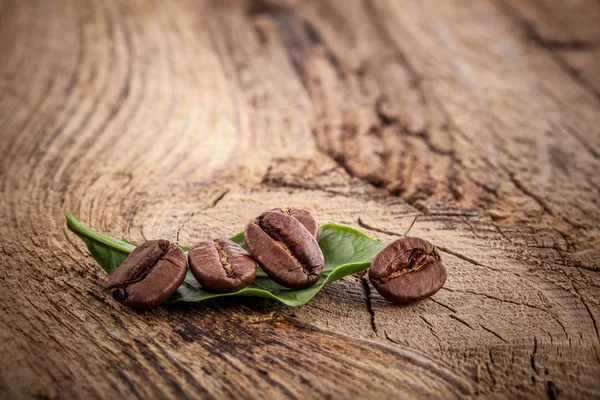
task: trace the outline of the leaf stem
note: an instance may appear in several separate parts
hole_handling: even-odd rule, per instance
[[[87,238],[101,243],[113,249],[125,254],[130,254],[136,246],[130,243],[109,237],[98,233],[90,229],[85,226],[66,211],[63,212],[66,218],[68,228],[74,233],[82,238]]]
[[[402,238],[406,238],[412,228],[419,217],[419,215],[418,214],[413,220],[411,224],[408,228],[404,233],[402,236]]]

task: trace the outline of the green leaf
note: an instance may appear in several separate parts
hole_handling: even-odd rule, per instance
[[[74,233],[84,241],[88,249],[93,257],[98,263],[109,275],[113,273],[131,252],[137,246],[126,241],[120,240],[104,235],[98,233],[86,227],[73,217],[72,215],[65,211],[64,213],[67,221],[67,227]]]
[[[257,277],[251,285],[235,293],[217,294],[204,290],[188,269],[184,283],[177,290],[168,301],[168,303],[187,302],[197,302],[217,297],[240,296],[262,297],[277,300],[289,306],[299,306],[304,304],[314,297],[326,284],[366,269],[375,255],[384,248],[386,244],[375,240],[352,228],[345,226],[333,224],[327,224],[320,227],[318,237],[319,245],[324,255],[325,263],[321,279],[314,285],[308,288],[299,290],[288,289],[274,282],[257,266]],[[111,274],[135,247],[133,244],[97,233],[86,227],[65,211],[68,228],[78,236],[83,239],[94,258],[107,273]],[[229,239],[245,248],[243,231]]]

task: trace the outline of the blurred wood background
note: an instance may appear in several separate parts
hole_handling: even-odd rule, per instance
[[[593,0],[373,1],[152,1],[0,0],[0,397],[4,399],[39,398],[317,398],[482,397],[600,398],[600,226],[600,2]],[[417,214],[422,216],[411,233],[439,245],[450,274],[445,287],[430,299],[403,308],[384,301],[365,279],[349,277],[330,285],[306,306],[291,309],[267,300],[234,298],[136,313],[114,302],[103,289],[107,277],[88,254],[82,242],[66,230],[62,210],[67,210],[96,231],[138,242],[159,237],[188,244],[199,238],[229,236],[241,230],[249,219],[268,207],[292,205],[310,208],[320,221],[351,225],[380,240],[394,240]]]

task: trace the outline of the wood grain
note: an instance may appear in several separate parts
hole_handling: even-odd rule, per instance
[[[298,398],[499,397],[600,398],[600,173],[599,2],[592,0],[374,1],[149,1],[1,0],[0,5],[0,309],[0,398]],[[97,231],[134,241],[163,238],[190,245],[195,239],[232,235],[261,210],[277,206],[301,206],[313,210],[319,221],[351,225],[383,241],[396,239],[416,215],[422,215],[412,233],[439,245],[450,275],[444,288],[431,298],[403,308],[386,302],[363,277],[349,277],[331,284],[307,305],[294,309],[259,299],[225,299],[136,313],[114,302],[102,288],[107,278],[88,254],[83,244],[66,229],[61,211],[66,210]]]

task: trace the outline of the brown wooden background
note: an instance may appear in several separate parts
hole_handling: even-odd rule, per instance
[[[600,240],[600,4],[597,0],[367,1],[166,1],[2,0],[0,6],[0,398],[196,398],[200,397],[295,398],[522,396],[558,398],[600,397]],[[319,221],[352,225],[381,240],[393,240],[417,214],[423,216],[412,232],[439,245],[449,270],[447,285],[432,298],[404,308],[386,303],[366,281],[353,276],[332,284],[304,307],[292,308],[257,299],[229,299],[136,313],[115,303],[102,288],[107,277],[65,225],[62,210],[68,210],[94,230],[135,241],[161,237],[188,244],[201,237],[228,236],[242,229],[247,220],[268,207],[290,205],[311,208]]]

